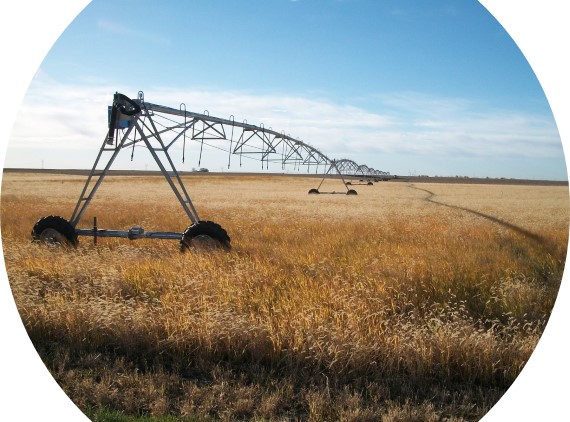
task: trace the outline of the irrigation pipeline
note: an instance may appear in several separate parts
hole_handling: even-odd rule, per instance
[[[179,108],[175,108],[146,102],[142,90],[136,99],[131,99],[121,94],[116,94],[114,105],[122,114],[115,123],[111,121],[108,140],[118,139],[121,134],[111,135],[112,130],[125,131],[132,127],[139,127],[133,133],[132,139],[121,146],[127,147],[142,143],[145,136],[149,140],[156,140],[163,144],[166,151],[181,138],[184,150],[187,140],[200,143],[199,163],[201,163],[204,146],[223,151],[228,155],[228,169],[231,164],[232,156],[239,156],[239,163],[241,168],[243,158],[261,161],[261,170],[267,170],[272,162],[282,167],[291,165],[297,170],[314,168],[317,174],[320,166],[324,175],[332,166],[339,174],[358,177],[387,179],[392,177],[389,172],[378,170],[364,164],[359,164],[349,159],[332,159],[318,149],[303,141],[290,135],[267,128],[263,124],[257,125],[236,121],[231,115],[229,119],[210,116],[208,112],[200,113],[187,111],[184,102]],[[137,140],[137,132],[141,135]]]
[[[96,244],[98,237],[117,237],[131,239],[165,239],[178,240],[182,251],[200,245],[230,248],[230,237],[220,225],[212,221],[200,218],[169,151],[175,143],[182,144],[182,159],[184,163],[187,141],[199,142],[199,161],[200,165],[205,145],[228,153],[228,169],[231,164],[232,156],[239,156],[240,167],[244,158],[260,160],[262,169],[268,169],[270,163],[277,163],[284,169],[286,165],[292,165],[296,169],[306,166],[308,171],[313,167],[318,175],[319,166],[324,168],[325,177],[334,170],[340,177],[348,195],[355,195],[356,191],[347,187],[344,175],[357,176],[384,180],[392,177],[387,172],[376,170],[366,165],[360,165],[349,159],[333,160],[314,147],[283,132],[242,122],[236,122],[232,115],[229,120],[211,116],[209,112],[199,113],[187,111],[185,103],[181,103],[178,109],[146,102],[143,92],[139,91],[138,98],[134,99],[115,92],[112,105],[108,109],[108,127],[105,137],[69,220],[59,216],[50,215],[39,219],[32,229],[32,238],[37,241],[52,244],[68,243],[76,248],[79,236],[91,236]],[[134,156],[136,146],[146,148],[154,160],[187,216],[190,224],[183,232],[157,231],[147,231],[137,225],[127,230],[101,229],[95,217],[92,228],[77,228],[78,224],[82,219],[120,152],[125,149],[131,149],[131,161]],[[342,193],[338,192],[320,192],[316,189],[310,189],[308,193]]]
[[[341,177],[347,195],[357,194],[344,183],[344,175],[365,177],[385,180],[392,177],[387,172],[376,170],[366,165],[360,165],[349,159],[333,160],[314,147],[290,135],[267,128],[262,124],[258,126],[242,122],[236,122],[234,118],[226,119],[210,116],[209,112],[199,113],[188,111],[184,102],[176,108],[145,102],[143,91],[139,91],[137,99],[132,99],[117,92],[109,109],[109,123],[106,135],[69,221],[42,219],[35,232],[38,239],[46,229],[45,237],[53,237],[53,231],[70,233],[71,241],[75,245],[77,235],[93,236],[126,237],[130,239],[147,238],[182,239],[184,247],[189,237],[205,234],[212,235],[225,244],[229,242],[229,238],[223,229],[211,221],[202,222],[197,212],[169,151],[177,143],[182,144],[182,159],[184,163],[186,146],[190,140],[199,143],[198,163],[201,164],[204,146],[223,151],[228,155],[228,168],[231,164],[232,156],[239,156],[240,167],[244,158],[260,160],[262,169],[268,169],[270,163],[277,163],[284,169],[287,164],[299,170],[306,165],[307,172],[313,167],[318,175],[319,166],[324,169],[325,176],[335,172]],[[132,161],[136,145],[148,150],[187,215],[191,225],[184,234],[169,232],[146,232],[138,225],[128,231],[120,230],[100,230],[95,222],[92,229],[75,229],[82,218],[121,150],[130,148]],[[339,192],[321,192],[312,188],[308,193],[343,193]],[[197,230],[207,233],[193,233]]]

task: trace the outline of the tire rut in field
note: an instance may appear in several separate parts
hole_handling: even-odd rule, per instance
[[[479,211],[467,208],[438,201],[433,198],[437,195],[426,189],[420,188],[413,185],[408,185],[409,188],[425,192],[429,195],[423,199],[428,202],[438,205],[467,212],[486,219],[522,235],[529,239],[530,239],[546,249],[553,257],[557,257],[559,259],[564,259],[564,257],[560,257],[555,246],[548,240],[541,236],[526,229],[503,220],[495,216],[483,213]]]

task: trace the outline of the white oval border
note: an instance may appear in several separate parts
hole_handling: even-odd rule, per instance
[[[3,63],[0,67],[0,116],[0,163],[4,163],[7,143],[18,108],[35,72],[53,44],[69,24],[88,4],[89,0],[22,0],[4,4],[0,18],[0,35]],[[569,146],[570,84],[567,77],[570,73],[570,68],[565,41],[570,39],[567,6],[563,0],[480,0],[511,35],[533,68],[544,90],[554,114],[565,151]],[[47,371],[29,340],[15,306],[6,276],[5,264],[3,258],[0,262],[0,313],[4,339],[0,352],[0,390],[2,394],[2,414],[12,420],[77,421],[88,420],[72,403]],[[570,320],[570,295],[566,272],[552,316],[540,341],[531,358],[519,376],[504,396],[482,420],[486,422],[518,421],[533,422],[538,420],[557,421],[567,414],[568,394],[564,384],[570,377],[570,360],[567,355],[570,338],[570,331],[565,323]]]

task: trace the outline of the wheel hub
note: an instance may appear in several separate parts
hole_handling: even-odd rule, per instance
[[[40,241],[47,244],[52,245],[63,244],[66,240],[65,236],[56,230],[52,228],[47,228],[41,232],[40,237]]]
[[[190,239],[190,247],[200,250],[213,250],[219,248],[219,242],[215,239],[210,236],[204,234],[202,235],[198,235]]]

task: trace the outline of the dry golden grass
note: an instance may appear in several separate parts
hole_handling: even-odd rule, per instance
[[[397,421],[478,420],[498,399],[523,368],[540,337],[554,303],[562,275],[568,235],[568,187],[381,183],[371,186],[355,186],[359,195],[306,195],[319,179],[275,176],[203,176],[186,178],[187,187],[202,219],[219,222],[232,237],[232,251],[180,254],[175,241],[100,239],[97,246],[83,237],[77,250],[53,249],[30,243],[30,230],[39,217],[54,214],[69,218],[84,182],[83,177],[4,173],[2,190],[2,234],[7,271],[16,302],[32,341],[59,384],[84,411],[109,407],[129,414],[172,415],[187,419],[324,420],[372,420]],[[106,180],[80,226],[88,228],[96,215],[101,228],[125,229],[138,224],[149,230],[183,231],[189,223],[164,180],[158,177],[116,177]],[[320,190],[343,190],[339,182],[330,180]]]

